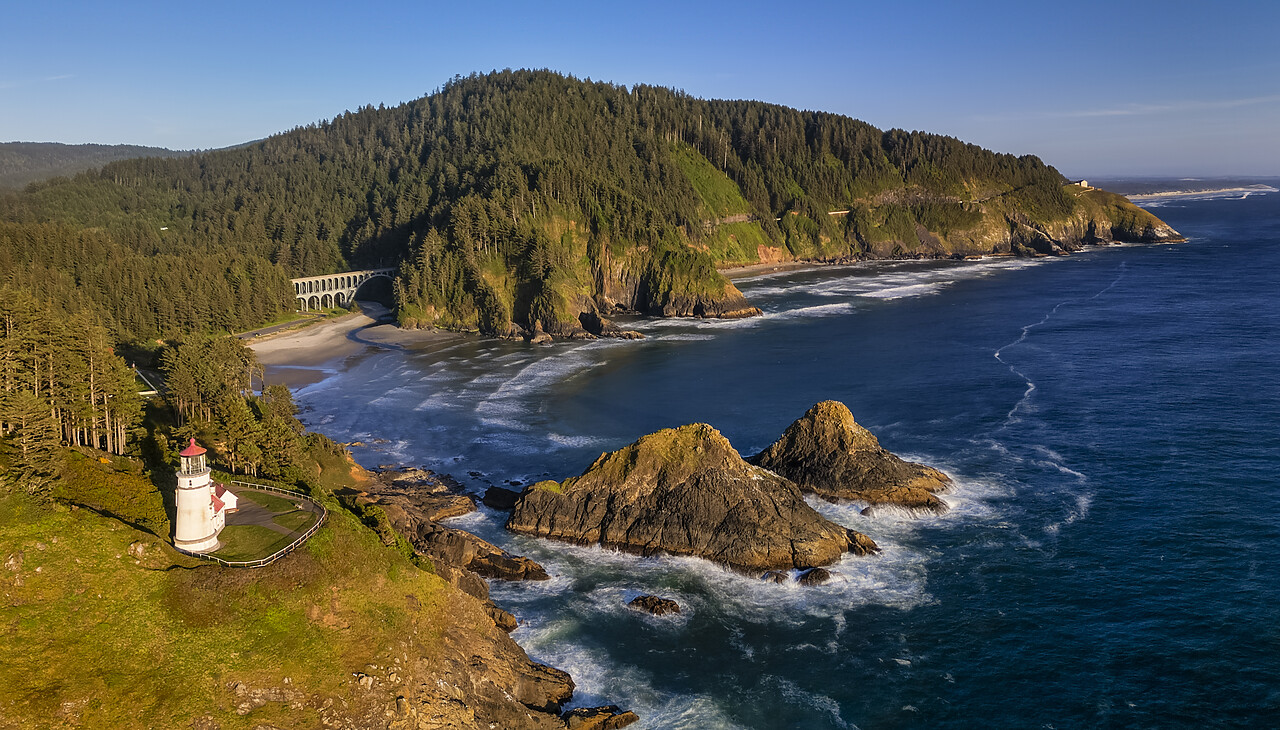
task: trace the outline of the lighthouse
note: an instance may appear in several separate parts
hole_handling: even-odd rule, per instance
[[[237,509],[237,497],[222,485],[212,482],[211,471],[206,462],[206,451],[192,438],[188,446],[179,452],[180,460],[175,497],[176,515],[174,526],[174,545],[181,550],[193,553],[206,553],[217,549],[220,545],[218,536],[225,524],[226,513]]]

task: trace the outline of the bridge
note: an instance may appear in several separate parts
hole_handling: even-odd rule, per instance
[[[312,309],[325,309],[344,306],[354,300],[356,292],[364,283],[373,278],[380,277],[392,280],[398,271],[394,268],[371,269],[373,270],[352,271],[326,275],[291,279],[295,292],[295,297],[299,311],[308,311]]]

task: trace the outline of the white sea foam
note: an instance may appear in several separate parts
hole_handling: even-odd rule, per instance
[[[642,718],[634,727],[641,729],[668,728],[675,730],[736,730],[742,726],[731,721],[716,698],[706,694],[675,693],[658,690],[649,675],[636,668],[605,663],[599,658],[601,653],[587,648],[575,647],[560,641],[556,648],[530,652],[535,658],[569,672],[576,684],[575,696],[569,708],[596,706],[618,702],[621,697],[626,697],[625,706]],[[542,642],[533,636],[521,635],[519,629],[512,635],[519,643],[537,645]]]
[[[457,392],[452,390],[441,390],[430,395],[413,408],[414,411],[426,411],[449,410],[458,409],[462,407],[461,399],[457,398]]]
[[[804,318],[834,316],[846,313],[854,309],[853,304],[846,302],[839,303],[808,306],[765,315],[768,319],[783,320],[797,318]]]
[[[657,338],[662,341],[703,341],[716,339],[715,336],[711,334],[687,333],[676,333],[678,334],[661,335]]]
[[[1061,529],[1087,517],[1095,495],[1095,491],[1089,490],[1073,495],[1072,504],[1067,507],[1066,514],[1058,521],[1047,525],[1043,528],[1045,533],[1051,535],[1057,535]]]
[[[765,675],[762,684],[775,686],[784,701],[805,708],[811,708],[820,711],[827,716],[834,727],[843,728],[851,728],[849,724],[842,719],[840,704],[829,696],[805,690],[793,681],[777,675]]]
[[[889,300],[937,294],[945,284],[938,282],[936,283],[929,283],[911,284],[872,291],[862,292],[858,296],[869,298],[884,299]]]
[[[553,444],[555,448],[584,448],[590,446],[601,445],[608,443],[607,439],[592,436],[582,435],[565,435],[552,432],[547,434],[547,440]]]
[[[641,332],[655,332],[670,329],[719,330],[747,329],[759,326],[761,317],[748,317],[732,319],[709,318],[705,319],[691,318],[656,318],[639,321],[629,324],[631,328]],[[614,341],[626,344],[630,342],[626,340]]]
[[[1165,194],[1159,197],[1143,198],[1133,201],[1137,205],[1144,208],[1155,207],[1181,207],[1179,203],[1212,200],[1243,200],[1254,195],[1264,195],[1270,193],[1280,192],[1277,188],[1265,185],[1258,185],[1245,189],[1239,189],[1212,191],[1206,191],[1200,194],[1174,193]]]
[[[785,285],[780,285],[753,287],[748,287],[742,288],[744,294],[748,294],[753,300],[759,298],[768,298],[791,293],[795,288],[795,284]]]
[[[514,374],[505,373],[489,378],[478,378],[472,383],[482,390],[489,386],[497,385],[490,395],[479,402],[474,408],[483,419],[490,419],[493,425],[519,424],[523,408],[520,399],[529,393],[544,390],[551,385],[565,381],[589,369],[603,364],[604,360],[597,351],[616,344],[601,341],[575,347],[549,356],[533,359],[524,364]]]
[[[753,622],[788,621],[798,624],[814,617],[831,618],[853,606],[870,604],[891,605],[906,609],[932,600],[924,589],[924,555],[891,542],[882,545],[883,554],[875,558],[847,555],[830,568],[838,577],[826,585],[806,588],[795,583],[776,584],[726,569],[703,559],[691,557],[659,556],[644,558],[601,548],[542,542],[528,538],[508,541],[512,550],[538,560],[552,575],[572,575],[621,590],[660,594],[678,593],[693,612],[709,608],[741,620]],[[558,587],[553,584],[515,584],[498,587],[499,602],[520,605]]]

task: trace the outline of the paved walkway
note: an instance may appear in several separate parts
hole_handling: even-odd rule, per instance
[[[225,525],[229,526],[238,525],[253,525],[267,528],[284,535],[300,535],[314,524],[314,519],[296,531],[275,523],[274,519],[279,516],[299,511],[311,512],[318,520],[321,513],[320,507],[307,499],[290,499],[278,493],[257,490],[239,485],[232,485],[229,489],[238,496],[238,510],[227,514]],[[293,502],[295,509],[282,512],[277,512],[260,505],[244,494],[248,492],[253,492]]]

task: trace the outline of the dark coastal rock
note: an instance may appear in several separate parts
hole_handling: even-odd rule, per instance
[[[496,626],[507,633],[510,633],[518,627],[518,622],[512,614],[498,607],[490,601],[486,605],[486,611]]]
[[[500,487],[493,486],[487,489],[482,498],[482,503],[491,508],[503,511],[508,511],[512,509],[520,495],[520,492]]]
[[[566,713],[563,717],[567,730],[616,730],[630,725],[639,720],[638,715],[630,711],[623,711],[616,705],[588,708],[577,708]]]
[[[947,506],[934,494],[949,487],[951,479],[932,467],[905,461],[881,447],[875,436],[856,423],[848,408],[838,401],[825,401],[817,404],[788,428],[781,438],[749,461],[794,481],[802,489],[830,499],[866,501],[873,505],[890,504],[911,510],[943,512]]]
[[[447,582],[464,593],[483,602],[489,602],[489,587],[487,581],[476,573],[465,568],[447,563],[443,561],[433,560],[432,565],[434,572]]]
[[[788,574],[780,571],[766,571],[761,577],[762,580],[778,584],[783,584],[789,582],[790,578]]]
[[[410,652],[392,663],[364,666],[362,674],[373,678],[363,695],[370,703],[371,713],[357,722],[297,722],[295,726],[362,727],[503,728],[513,730],[564,730],[563,707],[572,697],[575,685],[567,674],[533,661],[506,631],[493,631],[488,619],[506,629],[502,616],[495,617],[493,607],[451,590],[443,596],[440,612],[449,627],[438,636],[421,637],[431,649]],[[409,715],[416,721],[406,724],[404,719],[388,721],[392,714]]]
[[[475,503],[469,496],[453,493],[463,487],[450,477],[419,469],[402,469],[381,474],[366,486],[366,492],[357,497],[357,504],[381,507],[394,529],[406,538],[417,551],[436,562],[471,571],[483,577],[507,580],[545,580],[549,577],[541,566],[527,558],[515,556],[465,531],[440,525],[437,521],[475,511]],[[453,581],[465,590],[464,581]]]
[[[523,492],[505,526],[514,532],[584,544],[596,544],[646,555],[663,553],[699,556],[752,574],[772,569],[809,568],[832,563],[849,551],[871,542],[820,516],[804,500],[795,484],[773,473],[747,464],[720,433],[707,424],[693,424],[654,433],[617,452],[602,455],[580,476],[558,483],[544,480]]]
[[[535,326],[558,340],[587,340],[596,339],[597,335],[589,331],[577,320],[562,321],[545,315]]]
[[[536,662],[531,662],[525,673],[517,683],[514,694],[517,700],[527,707],[542,712],[559,713],[563,704],[569,701],[572,697],[575,685],[569,674],[561,670]]]
[[[679,299],[663,308],[663,316],[692,316],[700,318],[711,318],[732,319],[753,317],[762,315],[762,310],[752,305],[743,296],[739,294],[716,299]]]
[[[680,613],[680,608],[677,602],[673,600],[659,597],[654,595],[641,595],[631,600],[628,604],[629,607],[647,612],[654,615],[663,615],[669,613]]]
[[[512,555],[492,544],[465,531],[429,522],[422,522],[410,537],[410,542],[417,551],[433,559],[465,568],[484,577],[506,580],[546,580],[550,577],[539,564],[525,557]]]
[[[862,533],[852,530],[847,531],[850,542],[850,546],[849,551],[859,556],[871,555],[880,553],[880,549],[876,543],[868,536]]]
[[[823,568],[815,568],[804,573],[797,578],[797,582],[801,585],[806,586],[813,586],[825,584],[830,581],[833,576],[831,572]]]
[[[395,526],[411,526],[422,520],[436,521],[467,514],[477,509],[474,500],[469,496],[459,493],[462,487],[449,476],[436,474],[428,470],[407,468],[382,472],[364,486],[364,493],[358,497],[357,502],[362,505],[374,504],[382,508]]]
[[[643,339],[644,335],[636,331],[620,329],[610,320],[593,311],[584,311],[579,315],[579,319],[584,329],[595,336],[602,337],[626,339]]]
[[[515,341],[522,339],[525,335],[524,330],[515,323],[508,321],[505,325],[501,325],[494,333],[494,336],[500,339]]]

